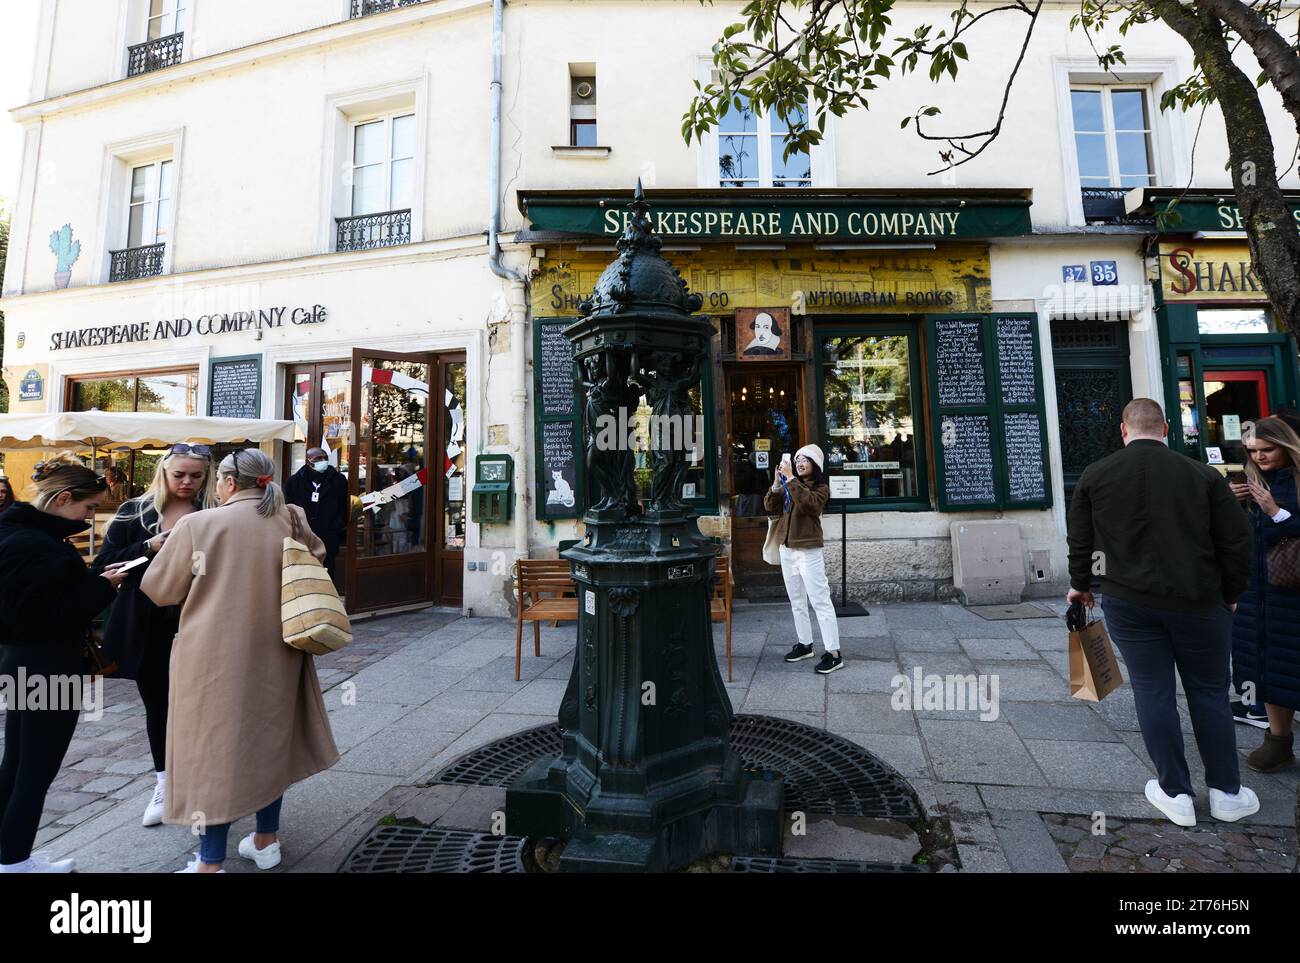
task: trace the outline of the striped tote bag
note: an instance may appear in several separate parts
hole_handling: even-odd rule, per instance
[[[313,655],[321,655],[340,650],[352,642],[350,622],[329,573],[300,540],[299,522],[295,513],[290,511],[294,536],[285,538],[283,544],[281,606],[283,639],[287,645]]]

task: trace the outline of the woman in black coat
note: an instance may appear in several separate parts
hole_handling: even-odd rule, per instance
[[[0,674],[8,680],[26,679],[6,699],[4,754],[0,766],[0,873],[71,872],[74,860],[54,862],[31,852],[47,793],[62,764],[80,715],[85,639],[91,622],[112,600],[124,574],[111,569],[98,576],[90,573],[78,552],[65,539],[87,529],[87,522],[106,493],[103,480],[69,453],[37,465],[35,497],[31,503],[17,503],[0,514]],[[26,704],[32,678],[45,676],[48,701],[40,706]],[[60,704],[64,692],[74,693],[75,706]],[[56,677],[76,680],[69,685]]]
[[[179,627],[180,606],[157,607],[139,588],[148,566],[147,562],[130,570],[105,627],[105,650],[118,664],[117,676],[135,680],[146,711],[146,728],[156,772],[155,790],[142,819],[144,827],[162,823],[166,785],[166,732],[168,712],[171,645]],[[152,558],[161,548],[168,534],[182,516],[213,505],[213,481],[207,445],[174,445],[160,461],[148,490],[141,497],[123,503],[106,533],[104,544],[94,563],[95,570],[144,557]]]
[[[1294,763],[1292,724],[1295,710],[1300,707],[1300,590],[1269,585],[1268,552],[1285,539],[1300,538],[1300,502],[1297,497],[1297,472],[1300,468],[1300,437],[1278,417],[1269,417],[1255,423],[1253,433],[1244,440],[1251,459],[1247,467],[1248,483],[1230,486],[1248,510],[1255,533],[1250,587],[1238,602],[1233,624],[1233,682],[1249,702],[1253,683],[1255,704],[1264,704],[1269,722],[1262,745],[1248,756],[1247,763],[1256,771],[1269,772]]]

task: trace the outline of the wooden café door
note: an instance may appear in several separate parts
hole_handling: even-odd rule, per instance
[[[348,467],[350,490],[366,504],[350,527],[351,563],[347,571],[348,610],[362,612],[439,601],[460,601],[465,499],[469,485],[464,481],[465,452],[449,458],[449,453],[465,447],[464,355],[403,354],[360,348],[353,350],[351,370],[352,411],[356,413],[357,430]],[[448,446],[457,431],[461,437],[453,449]],[[453,392],[453,404],[445,403],[449,389]],[[449,475],[447,460],[458,469]],[[458,407],[459,419],[450,415]]]

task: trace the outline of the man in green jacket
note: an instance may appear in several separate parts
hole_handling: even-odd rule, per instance
[[[1070,589],[1066,600],[1093,607],[1092,577],[1099,576],[1107,625],[1128,669],[1143,741],[1159,776],[1146,785],[1146,799],[1178,825],[1191,826],[1196,821],[1176,699],[1175,668],[1181,678],[1198,748],[1205,766],[1211,815],[1232,822],[1259,810],[1256,793],[1240,784],[1233,717],[1229,700],[1232,611],[1249,583],[1252,527],[1223,476],[1209,466],[1171,451],[1166,445],[1167,423],[1158,402],[1138,397],[1124,408],[1121,430],[1125,448],[1090,465],[1081,476],[1069,506],[1068,529]]]

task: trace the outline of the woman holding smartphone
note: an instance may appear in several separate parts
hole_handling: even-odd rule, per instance
[[[825,652],[815,668],[816,673],[825,675],[842,667],[837,620],[825,571],[821,514],[829,498],[829,488],[824,476],[824,454],[817,445],[807,445],[797,451],[793,460],[783,459],[776,472],[773,484],[765,495],[764,506],[769,515],[780,515],[776,529],[783,577],[792,608],[797,640],[784,661],[791,663],[814,657],[811,621],[807,610],[810,602],[818,620]]]
[[[1300,436],[1279,417],[1267,417],[1256,422],[1244,441],[1249,454],[1245,480],[1230,479],[1230,486],[1248,512],[1255,533],[1249,589],[1238,601],[1233,623],[1233,681],[1247,702],[1254,688],[1253,709],[1265,708],[1268,724],[1262,745],[1247,756],[1247,764],[1256,771],[1269,772],[1294,764],[1292,725],[1296,708],[1300,708],[1300,590],[1270,585],[1268,553],[1284,540],[1300,538],[1300,503],[1297,499],[1297,482],[1300,478]]]
[[[84,648],[90,623],[112,600],[125,575],[111,566],[99,575],[92,574],[68,539],[86,530],[106,492],[106,482],[68,451],[36,465],[30,503],[17,503],[0,514],[0,674],[42,684],[53,704],[9,705],[5,713],[3,757],[0,761],[0,873],[67,873],[76,868],[74,859],[54,860],[32,850],[50,785],[58,774],[80,716],[80,704],[67,704],[60,694],[70,691],[66,680],[84,678]]]
[[[172,642],[179,628],[180,606],[157,607],[139,588],[148,566],[147,562],[131,569],[112,609],[105,631],[105,650],[119,665],[117,676],[135,680],[146,711],[146,728],[156,773],[156,786],[142,819],[144,827],[162,824],[166,785],[166,736],[169,698],[169,677]],[[215,506],[209,448],[205,445],[174,444],[159,462],[149,488],[141,497],[123,503],[106,533],[105,544],[95,560],[94,571],[101,571],[107,566],[155,556],[179,520],[190,513]]]

